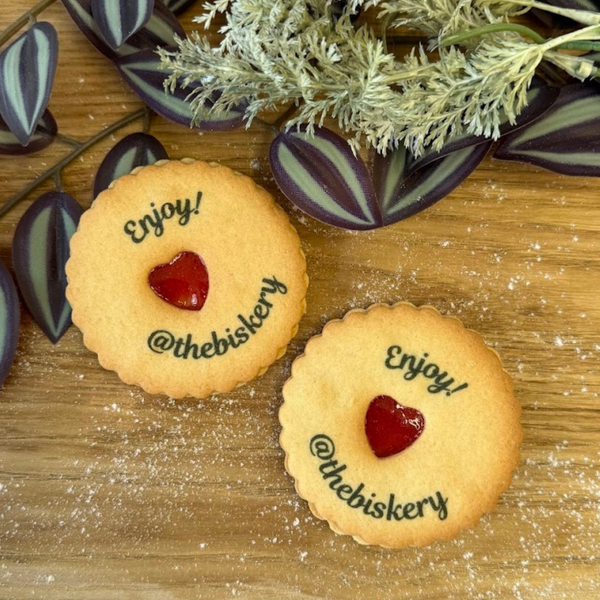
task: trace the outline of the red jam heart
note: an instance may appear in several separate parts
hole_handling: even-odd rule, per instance
[[[368,441],[375,455],[380,458],[390,456],[401,452],[413,444],[419,437],[423,431],[425,424],[424,415],[417,409],[400,405],[391,396],[381,395],[371,401],[365,417],[365,430]]]
[[[207,269],[201,258],[194,252],[185,251],[177,255],[170,263],[159,265],[153,268],[148,277],[148,282],[152,290],[162,299],[176,307],[187,310],[200,311],[204,305],[209,289],[209,282]]]

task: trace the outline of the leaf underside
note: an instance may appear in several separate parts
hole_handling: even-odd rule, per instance
[[[172,94],[165,91],[164,86],[164,80],[168,76],[168,72],[160,68],[161,59],[154,51],[146,50],[117,60],[116,64],[122,76],[135,92],[150,108],[163,117],[176,123],[191,127],[193,116],[190,104],[186,99],[195,87],[191,86],[186,89],[177,88]],[[211,113],[206,119],[199,122],[196,126],[205,131],[223,131],[238,128],[243,122],[243,110],[232,110],[225,113]]]
[[[19,334],[20,320],[20,313],[18,295],[15,284],[5,265],[0,261],[0,386],[3,383],[13,363],[16,352]]]
[[[10,130],[24,147],[28,144],[37,124],[47,107],[54,80],[58,55],[58,38],[55,28],[49,23],[41,22],[35,24],[12,43],[0,55],[0,115]]]
[[[7,124],[0,118],[0,154],[11,155],[22,155],[29,154],[43,150],[51,144],[54,140],[58,131],[57,123],[49,110],[46,110],[38,122],[30,139],[27,145],[23,146],[16,137],[9,129]]]
[[[59,340],[71,324],[71,308],[65,296],[67,281],[64,267],[69,257],[69,241],[76,229],[83,210],[69,194],[62,192],[47,192],[38,198],[27,210],[17,225],[13,241],[13,264],[15,273],[24,301],[37,323],[49,339],[54,343]]]
[[[103,191],[109,187],[111,183],[120,177],[131,172],[137,167],[153,164],[158,161],[169,158],[167,152],[161,143],[151,135],[143,133],[134,133],[125,137],[110,150],[102,162],[96,175],[93,194],[95,199]]]
[[[568,175],[591,176],[600,176],[600,85],[588,82],[575,84],[563,87],[557,100],[551,108],[541,117],[527,126],[504,137],[494,155],[496,159],[518,161],[540,166],[551,171]]]

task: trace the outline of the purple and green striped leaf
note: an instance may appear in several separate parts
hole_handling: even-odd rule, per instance
[[[370,172],[360,158],[354,155],[344,139],[330,130],[317,128],[314,136],[308,135],[305,130],[280,133],[271,145],[270,154],[271,167],[276,183],[289,200],[310,216],[335,227],[356,230],[367,230],[389,225],[406,218],[430,206],[451,192],[474,170],[484,157],[492,144],[490,140],[448,154],[413,173],[409,174],[410,156],[404,146],[386,156],[375,155]]]
[[[179,87],[172,93],[167,93],[164,88],[164,80],[168,76],[168,72],[160,68],[161,59],[154,51],[144,50],[135,54],[124,57],[115,62],[122,76],[135,92],[150,108],[163,117],[176,123],[190,127],[193,117],[190,103],[187,99],[190,94],[199,85],[192,85],[185,89]],[[222,131],[234,129],[242,125],[244,113],[243,109],[233,109],[227,112],[214,113],[197,123],[197,127],[205,131]]]
[[[57,64],[58,52],[58,38],[55,28],[49,23],[41,22],[35,24],[12,43],[0,55],[0,115],[10,130],[24,147],[28,144],[38,122],[46,109],[50,96]]]
[[[103,38],[113,50],[117,51],[126,40],[141,29],[150,20],[154,6],[154,0],[91,0],[91,8],[93,17]]]
[[[570,85],[562,88],[559,97],[550,110],[537,120],[527,126],[504,137],[494,155],[496,159],[518,161],[540,166],[551,171],[568,175],[591,176],[600,176],[600,85],[590,82]]]
[[[325,223],[342,228],[356,230],[373,229],[384,225],[368,170],[361,159],[353,154],[347,142],[337,134],[325,128],[317,128],[313,137],[303,131],[292,130],[280,133],[273,142],[270,149],[270,164],[276,183],[289,200],[310,216]]]
[[[545,25],[550,28],[561,29],[567,29],[572,28],[574,21],[570,18],[545,11],[534,7],[531,12]],[[544,4],[548,4],[562,9],[577,10],[596,12],[600,11],[600,2],[597,0],[544,0]]]
[[[27,145],[23,146],[16,137],[9,129],[0,116],[0,154],[13,155],[21,155],[28,154],[40,151],[49,146],[54,140],[57,134],[58,130],[57,124],[49,110],[46,110],[38,122],[34,131]]]
[[[407,218],[429,207],[449,194],[468,177],[484,158],[493,142],[490,140],[454,151],[412,173],[409,173],[410,153],[403,147],[384,156],[375,153],[372,163],[372,177],[383,216],[383,224],[388,225]]]
[[[185,11],[194,4],[195,4],[196,0],[165,0],[165,4],[175,15],[179,15]]]
[[[155,0],[152,16],[145,25],[128,39],[115,51],[104,39],[93,17],[91,5],[91,0],[61,0],[68,13],[82,32],[95,47],[109,59],[114,60],[120,57],[132,54],[145,49],[156,49],[156,47],[176,47],[175,36],[185,37],[185,33],[180,23],[171,11],[165,6],[161,0]]]
[[[20,324],[20,310],[17,290],[14,282],[4,263],[0,262],[0,385],[2,385],[12,365],[16,353]]]
[[[16,228],[13,243],[13,265],[18,284],[25,303],[36,321],[48,338],[54,343],[59,340],[71,324],[71,308],[65,295],[67,281],[64,267],[69,257],[69,241],[76,229],[83,210],[69,194],[62,192],[49,192],[42,195],[27,209]]]
[[[600,11],[600,2],[597,0],[544,0],[544,3],[557,7],[570,9],[581,10],[596,12]]]
[[[532,84],[527,94],[528,104],[517,118],[516,124],[512,125],[504,112],[501,113],[500,131],[501,137],[524,126],[538,118],[551,108],[558,97],[560,89],[556,87],[551,87],[538,77],[534,77]],[[467,147],[489,141],[487,137],[464,134],[453,138],[439,151],[427,150],[420,158],[412,159],[407,169],[410,174],[448,154]]]
[[[125,137],[110,150],[102,162],[96,175],[93,194],[95,199],[103,191],[109,187],[111,183],[123,175],[131,173],[136,167],[145,166],[169,158],[164,146],[153,136],[145,133],[134,133]]]

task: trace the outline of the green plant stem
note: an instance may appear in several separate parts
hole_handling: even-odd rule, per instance
[[[74,148],[80,148],[83,144],[83,143],[76,140],[60,133],[59,131],[56,135],[56,139],[59,141],[64,143]]]
[[[152,122],[153,111],[149,110],[148,110],[145,115],[143,119],[143,131],[144,133],[149,134]]]
[[[8,26],[0,35],[0,46],[6,43],[9,39],[30,22],[30,20],[56,2],[58,0],[41,0],[41,1]]]
[[[600,42],[593,42],[581,41],[579,42],[575,41],[573,42],[567,42],[557,47],[557,49],[571,50],[590,51],[600,51]]]
[[[26,198],[29,194],[44,182],[62,172],[63,169],[90,148],[116,131],[138,119],[144,118],[149,110],[148,108],[143,108],[127,115],[109,126],[82,143],[57,163],[39,176],[14,196],[5,202],[5,203],[0,209],[0,218],[8,212],[22,200]]]
[[[62,175],[61,171],[56,171],[54,175],[54,181],[55,187],[58,192],[63,192],[64,190]]]
[[[527,37],[537,44],[541,44],[548,41],[533,30],[523,25],[515,23],[493,23],[491,24],[476,28],[457,34],[448,37],[441,40],[439,45],[443,47],[446,46],[460,44],[472,38],[493,33],[508,31],[518,33],[523,36]]]

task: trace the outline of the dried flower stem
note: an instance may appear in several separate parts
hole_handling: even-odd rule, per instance
[[[527,103],[527,92],[537,68],[545,61],[582,80],[596,75],[598,70],[592,59],[563,53],[560,49],[594,49],[600,45],[600,14],[583,10],[561,9],[533,0],[349,0],[341,16],[332,13],[329,0],[210,0],[205,3],[206,13],[195,21],[207,26],[218,13],[227,12],[221,44],[212,48],[207,38],[195,33],[180,42],[178,51],[160,50],[163,67],[171,72],[167,81],[169,89],[201,82],[191,94],[191,107],[199,121],[207,103],[217,97],[210,111],[221,112],[243,102],[248,126],[264,111],[280,110],[282,106],[297,106],[296,112],[283,115],[277,125],[288,119],[286,128],[305,124],[309,133],[331,116],[350,137],[349,141],[355,149],[365,142],[382,153],[403,143],[417,157],[428,147],[438,150],[455,135],[468,134],[498,138],[503,117],[513,124]],[[367,25],[355,27],[351,18],[358,7],[376,9],[383,28],[405,26],[427,35],[439,54],[434,58],[420,45],[401,60],[387,51],[385,41],[375,36],[375,29]],[[574,18],[587,26],[553,39],[546,39],[532,29],[509,19],[532,8],[539,8]]]

